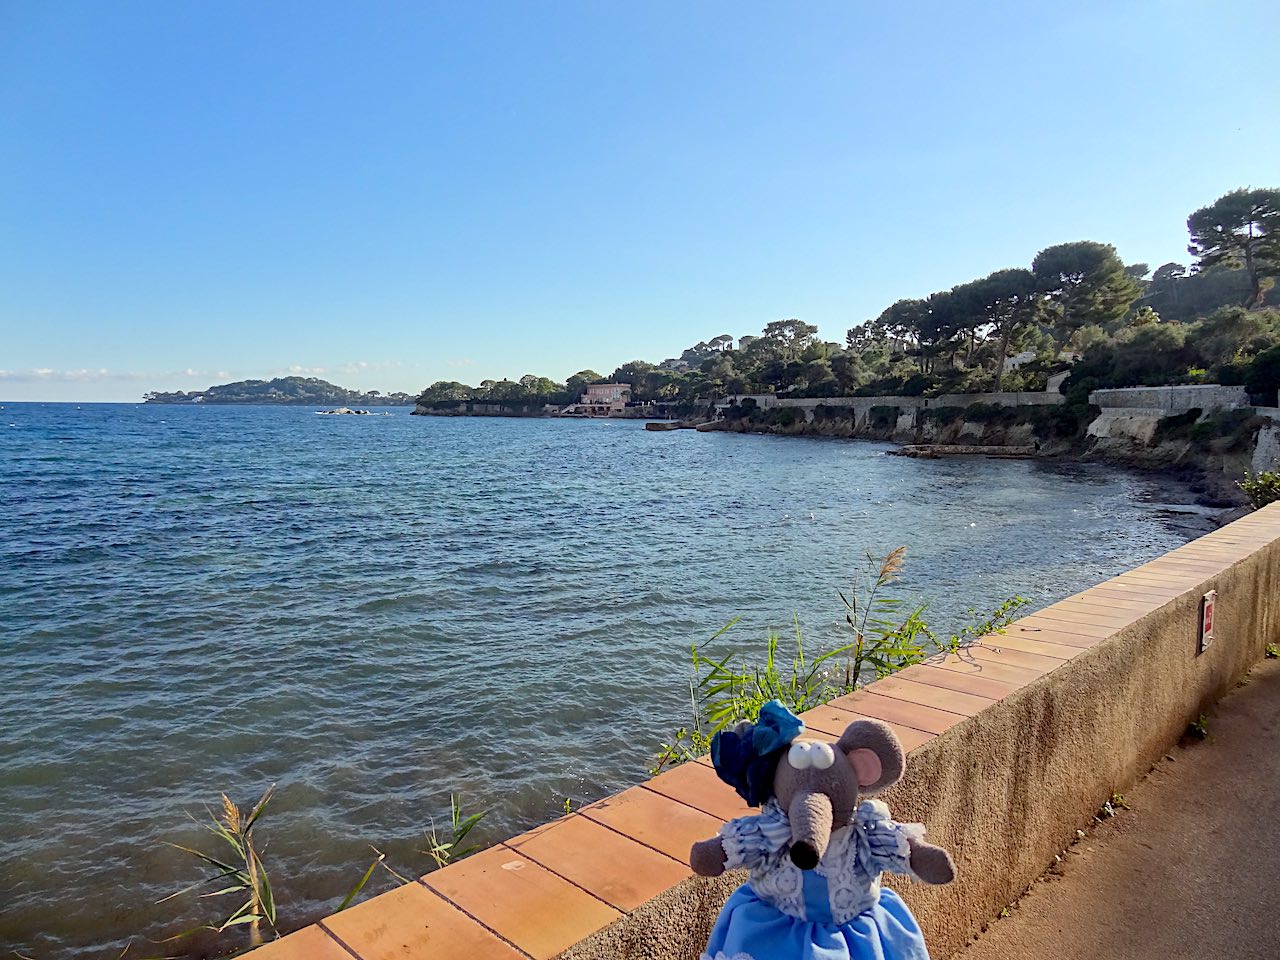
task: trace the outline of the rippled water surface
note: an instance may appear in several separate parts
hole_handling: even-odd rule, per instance
[[[114,956],[130,934],[159,939],[211,914],[153,901],[199,876],[190,863],[160,843],[199,838],[188,817],[225,790],[246,801],[274,781],[281,790],[261,826],[286,928],[334,905],[380,848],[402,869],[425,872],[420,831],[458,793],[469,807],[489,809],[484,840],[502,836],[643,778],[653,744],[685,717],[688,647],[740,615],[729,645],[755,648],[770,625],[787,629],[794,613],[816,644],[838,637],[841,607],[836,591],[865,552],[908,545],[905,594],[932,599],[932,617],[945,626],[970,606],[990,606],[1016,592],[1046,603],[1176,546],[1194,534],[1157,506],[1165,494],[1145,478],[1100,469],[972,459],[924,461],[884,456],[887,444],[650,431],[630,422],[415,418],[402,408],[385,417],[319,417],[306,408],[3,404],[0,423],[0,946],[42,959],[81,950]],[[140,941],[130,953],[147,957],[164,952]]]

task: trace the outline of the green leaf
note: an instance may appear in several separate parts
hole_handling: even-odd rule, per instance
[[[238,872],[238,868],[232,866],[215,858],[189,847],[165,841],[166,845],[173,847],[208,863],[222,870],[234,873]]]
[[[242,892],[248,889],[246,885],[241,884],[217,891],[208,893],[201,895],[201,899],[215,897],[237,892]]]
[[[337,908],[335,912],[340,912],[347,908],[368,882],[378,864],[385,859],[385,854],[381,854],[371,863],[358,882],[349,892]]]
[[[254,851],[253,855],[257,864],[259,885],[258,896],[260,906],[269,922],[275,926],[276,912],[271,885],[265,867],[260,859]]]
[[[156,901],[157,905],[168,901],[197,888],[205,885],[217,882],[231,876],[238,876],[237,871],[231,871],[222,873],[216,876],[198,881],[189,885],[174,893],[168,895],[160,900]],[[246,888],[244,884],[241,884],[240,889]]]
[[[204,923],[187,929],[157,942],[162,943],[169,943],[189,936],[201,930],[207,930],[218,931],[218,927],[212,924]]]
[[[267,919],[259,915],[251,914],[244,914],[228,920],[222,924],[217,929],[219,933],[230,927],[260,920]]]
[[[276,784],[273,784],[266,789],[261,797],[255,805],[242,830],[242,833],[247,835],[262,814],[276,791]]]

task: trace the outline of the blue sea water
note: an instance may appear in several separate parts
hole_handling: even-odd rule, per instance
[[[136,934],[135,955],[161,955],[147,943],[214,914],[187,900],[153,903],[200,875],[191,862],[161,842],[200,839],[190,819],[225,790],[246,803],[273,781],[281,788],[261,827],[286,929],[334,906],[379,849],[402,871],[425,873],[422,830],[447,818],[450,794],[489,814],[477,833],[492,841],[643,778],[655,744],[687,717],[688,647],[742,617],[716,648],[758,650],[769,627],[789,632],[795,616],[814,645],[839,641],[843,611],[837,592],[870,553],[908,546],[903,596],[930,600],[930,620],[944,628],[1017,592],[1045,604],[1183,543],[1197,528],[1161,507],[1169,485],[1101,467],[974,459],[914,460],[884,456],[886,444],[723,434],[647,433],[638,422],[410,417],[403,407],[375,417],[319,417],[310,408],[1,404],[0,425],[0,946],[40,958],[70,954],[113,956]]]

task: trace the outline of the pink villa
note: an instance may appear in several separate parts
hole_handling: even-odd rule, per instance
[[[620,416],[631,397],[631,386],[624,383],[587,384],[585,392],[578,402],[570,405],[562,411],[562,415],[596,417]]]

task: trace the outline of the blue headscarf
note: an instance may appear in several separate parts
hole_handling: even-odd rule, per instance
[[[778,700],[770,700],[762,706],[756,724],[740,724],[735,728],[721,731],[714,735],[711,744],[712,763],[720,779],[732,786],[749,806],[760,806],[771,797],[774,773],[783,753],[804,729],[804,723]]]

